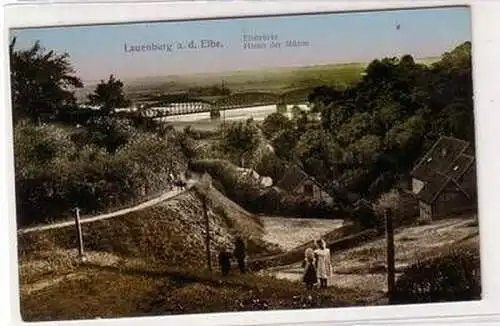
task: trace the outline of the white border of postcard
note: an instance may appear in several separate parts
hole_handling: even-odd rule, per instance
[[[131,3],[127,1],[116,1],[112,3],[74,3],[42,5],[27,3],[18,6],[10,5],[3,8],[5,19],[2,37],[2,92],[0,96],[4,104],[0,111],[1,157],[0,179],[2,183],[0,198],[0,221],[2,258],[10,257],[10,262],[0,264],[3,288],[1,294],[0,315],[5,326],[22,324],[20,317],[16,241],[14,190],[10,93],[6,86],[9,79],[6,60],[8,28],[23,27],[151,21],[282,14],[329,11],[367,10],[471,4],[475,110],[478,147],[478,176],[483,300],[477,302],[375,307],[358,307],[333,309],[209,314],[123,319],[51,322],[50,325],[148,325],[234,325],[299,324],[310,325],[318,323],[331,324],[379,325],[398,324],[435,324],[464,322],[477,325],[480,321],[500,323],[500,315],[492,316],[500,311],[500,252],[497,248],[500,206],[498,195],[500,187],[500,171],[496,163],[500,161],[499,150],[500,94],[498,87],[500,72],[500,52],[497,47],[500,43],[500,2],[447,1],[277,1],[233,2],[223,1],[152,3]]]

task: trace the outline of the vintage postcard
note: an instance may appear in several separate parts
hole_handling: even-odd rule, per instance
[[[105,25],[10,29],[10,59],[21,314],[25,321],[63,320],[364,306],[481,300],[477,203],[475,133],[471,60],[470,8],[466,7],[437,8]]]

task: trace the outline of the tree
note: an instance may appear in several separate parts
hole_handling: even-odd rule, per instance
[[[373,117],[370,113],[364,112],[366,113],[359,113],[352,116],[348,121],[343,124],[338,131],[337,136],[339,143],[346,145],[350,144],[354,142],[363,136],[369,134],[374,133],[376,128]]]
[[[225,152],[236,156],[241,166],[244,166],[244,157],[254,152],[259,146],[261,139],[259,130],[252,119],[250,119],[244,122],[239,122],[224,126],[222,130],[222,137],[220,145]]]
[[[286,129],[277,134],[272,141],[272,145],[275,151],[276,155],[285,160],[292,160],[293,156],[294,149],[298,141],[299,137],[298,132],[293,129]]]
[[[45,51],[38,40],[31,48],[23,50],[15,50],[17,38],[15,36],[9,44],[11,85],[12,100],[13,106],[13,116],[15,124],[21,119],[40,120],[46,116],[53,118],[62,110],[77,106],[74,94],[74,89],[83,87],[81,80],[74,74],[74,70],[69,61],[69,54],[65,53],[60,56],[53,51]]]
[[[353,143],[348,146],[348,151],[352,152],[353,156],[358,164],[367,166],[374,162],[377,156],[382,150],[382,142],[378,136],[369,134],[370,135],[365,135]]]
[[[286,130],[293,128],[293,123],[287,117],[280,113],[276,112],[266,117],[262,125],[262,129],[265,136],[269,139],[271,139],[281,131]]]
[[[94,93],[88,96],[88,101],[90,105],[94,105],[101,106],[102,113],[109,114],[114,108],[126,107],[130,105],[130,101],[126,98],[123,89],[123,83],[117,79],[111,74],[107,82],[102,79],[96,87]]]

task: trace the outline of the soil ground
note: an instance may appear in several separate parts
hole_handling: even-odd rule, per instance
[[[396,231],[395,238],[396,272],[420,258],[429,258],[439,249],[457,243],[465,241],[479,241],[478,228],[474,223],[472,218],[468,216],[437,221],[429,225],[409,227]],[[332,262],[334,270],[334,274],[330,281],[330,285],[350,289],[370,289],[376,292],[384,292],[387,286],[387,282],[385,270],[386,252],[386,239],[379,239],[345,251],[332,253]],[[303,270],[299,263],[283,266],[268,270],[262,273],[272,275],[278,278],[296,281],[301,280]]]

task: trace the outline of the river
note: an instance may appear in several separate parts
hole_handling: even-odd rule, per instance
[[[230,122],[244,120],[251,118],[257,121],[262,121],[270,114],[277,112],[277,108],[276,105],[265,105],[263,106],[258,106],[222,111],[220,119],[211,119],[209,112],[195,113],[161,118],[161,121],[171,123],[176,128],[181,128],[190,125],[198,129],[207,130],[212,130],[217,127],[223,122]],[[303,110],[309,110],[308,104],[295,104],[293,105],[287,105],[287,115],[291,118],[291,111],[292,107],[297,106]]]

